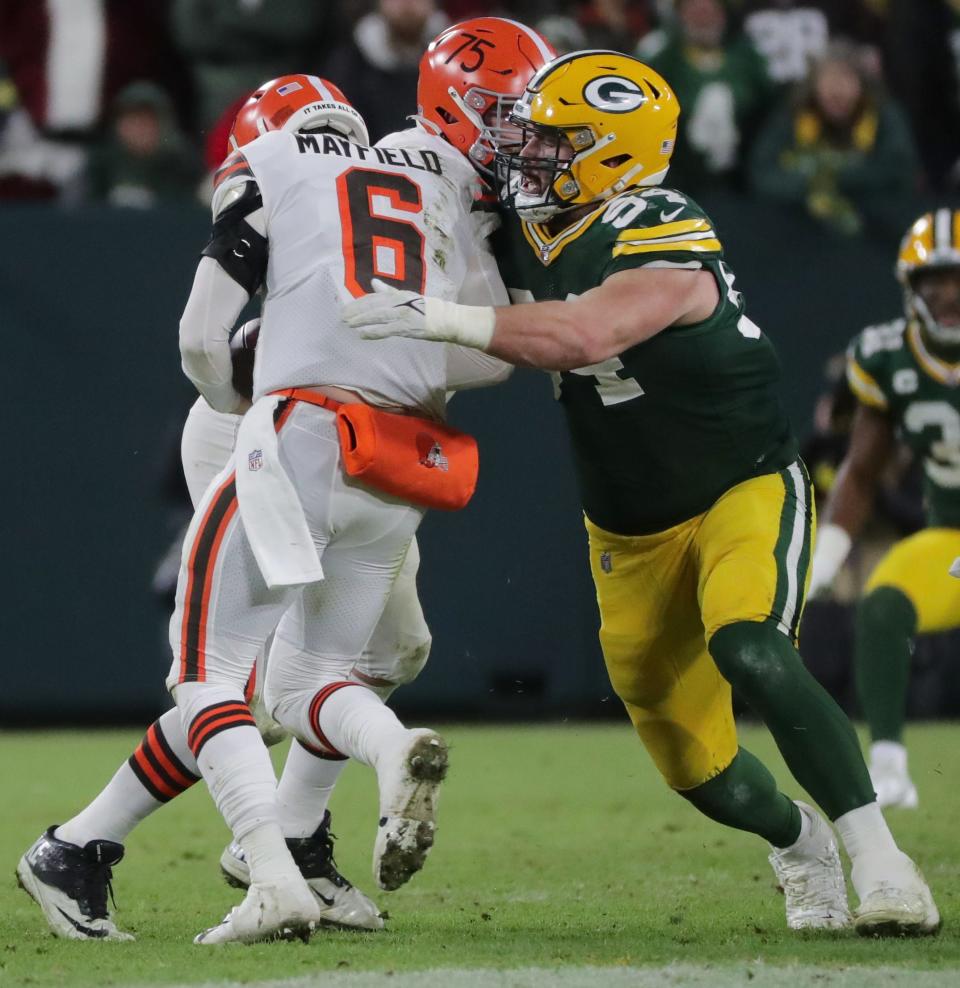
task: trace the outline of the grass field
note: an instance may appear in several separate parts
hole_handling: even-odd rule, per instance
[[[0,985],[60,986],[245,984],[335,988],[440,988],[463,985],[529,986],[764,985],[959,986],[960,975],[960,725],[915,726],[908,736],[922,808],[889,814],[896,836],[926,871],[943,914],[945,930],[934,940],[871,941],[850,934],[802,935],[788,933],[762,841],[710,824],[664,787],[626,725],[446,727],[452,747],[451,771],[443,796],[437,845],[424,871],[401,891],[376,897],[389,916],[387,931],[379,934],[319,933],[310,942],[219,948],[193,947],[191,937],[224,915],[239,895],[219,880],[216,861],[228,833],[200,785],[147,821],[128,839],[127,857],[115,871],[116,920],[139,937],[134,944],[76,943],[53,939],[32,900],[16,888],[13,870],[20,854],[45,826],[68,817],[94,794],[140,737],[134,732],[3,733],[4,799],[0,805]],[[340,869],[371,894],[370,858],[376,820],[375,786],[371,771],[353,764],[346,769],[332,805]],[[742,742],[766,760],[790,793],[797,793],[764,731],[746,728]]]

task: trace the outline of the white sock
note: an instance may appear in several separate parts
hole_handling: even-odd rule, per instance
[[[57,838],[81,846],[93,840],[107,840],[123,843],[127,836],[143,819],[191,786],[200,777],[196,762],[187,745],[178,709],[173,708],[160,717],[148,730],[145,736],[128,760],[121,765],[107,785],[86,808],[54,831]]]
[[[302,879],[286,845],[278,823],[264,823],[259,825],[245,835],[241,842],[250,870],[251,883],[270,884],[287,882],[293,877]]]
[[[313,835],[321,823],[334,787],[347,761],[322,758],[309,752],[295,739],[290,748],[276,792],[278,814],[283,835],[287,838],[305,838]]]
[[[881,765],[885,767],[892,767],[901,772],[906,774],[907,766],[907,749],[902,743],[885,740],[872,743],[870,747],[870,759],[871,765]]]
[[[328,743],[339,752],[376,769],[379,759],[386,753],[392,752],[407,737],[408,731],[389,707],[367,687],[357,684],[333,691],[324,700],[316,713],[317,725]]]
[[[899,854],[899,850],[894,840],[877,802],[872,802],[839,816],[834,822],[835,827],[854,866],[860,858],[867,858],[877,855]]]
[[[769,845],[778,851],[791,850],[799,847],[810,837],[813,827],[813,819],[808,811],[801,804],[796,804],[799,812],[801,824],[799,833],[797,838],[792,844],[785,848],[778,848],[774,845]]]
[[[276,802],[276,781],[269,755],[240,689],[203,683],[185,683],[175,686],[174,693],[191,748],[217,807],[236,839],[249,855],[251,882],[302,881],[280,831]]]
[[[91,803],[71,819],[57,828],[53,834],[56,838],[81,847],[94,840],[107,840],[122,843],[135,826],[163,804],[147,792],[128,764],[124,762],[116,772],[107,785],[94,799]]]

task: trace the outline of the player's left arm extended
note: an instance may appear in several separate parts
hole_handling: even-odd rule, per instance
[[[707,318],[716,306],[720,296],[714,278],[703,270],[655,269],[624,270],[611,275],[597,287],[566,301],[523,303],[507,307],[472,307],[384,287],[344,306],[344,320],[367,338],[398,336],[444,341],[481,349],[511,363],[551,370],[568,370],[601,362],[655,335],[669,326],[689,324]]]

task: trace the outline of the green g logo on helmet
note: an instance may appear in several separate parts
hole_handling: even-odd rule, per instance
[[[620,76],[607,75],[592,80],[584,87],[583,98],[587,104],[600,110],[612,113],[626,113],[635,110],[647,101],[648,97],[636,82]]]
[[[653,186],[663,182],[674,148],[680,107],[671,86],[655,69],[624,53],[602,50],[571,52],[544,65],[531,80],[513,108],[512,120],[523,132],[519,150],[502,151],[498,160],[501,200],[528,221],[543,222],[561,211],[583,205],[603,201],[631,187]],[[535,170],[546,177],[543,188],[535,192],[523,186],[523,173]],[[553,153],[535,160],[524,148],[535,135],[541,147],[554,147]]]

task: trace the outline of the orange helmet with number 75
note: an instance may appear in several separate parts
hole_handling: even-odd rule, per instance
[[[556,56],[554,48],[537,32],[516,21],[497,17],[477,17],[452,25],[431,42],[420,62],[417,98],[419,119],[462,153],[483,173],[492,176],[494,156],[497,148],[507,142],[516,129],[507,125],[507,117],[529,81],[540,68]]]

